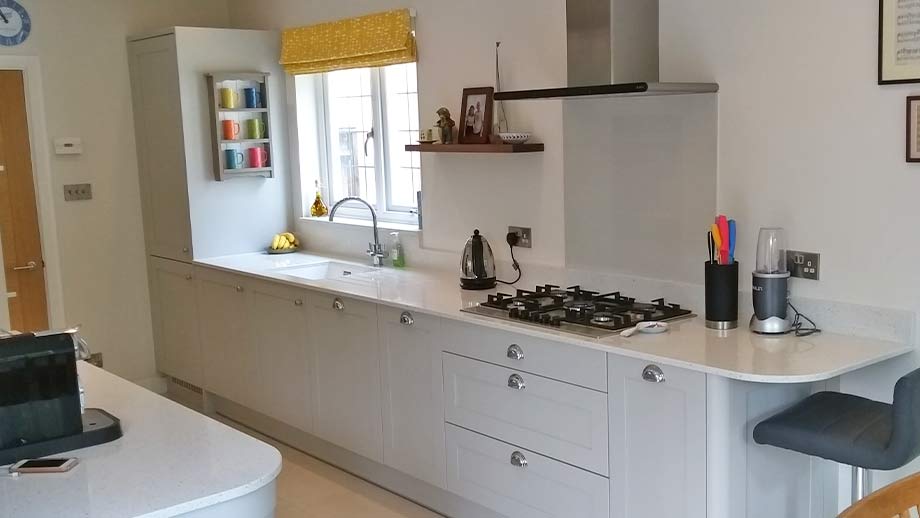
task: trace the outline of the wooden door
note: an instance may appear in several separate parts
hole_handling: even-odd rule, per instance
[[[609,354],[610,452],[611,514],[612,518],[657,518],[671,514],[675,509],[682,518],[705,518],[707,514],[707,481],[706,374]]]
[[[439,344],[440,320],[436,317],[381,306],[378,313],[381,342],[380,356],[383,406],[384,463],[394,468],[438,487],[446,488],[446,470],[443,385],[441,362],[441,348]]]
[[[383,434],[376,305],[370,303],[322,293],[311,293],[310,325],[313,342],[315,371],[314,416],[314,433],[321,438],[377,462],[383,462]]]
[[[48,315],[43,258],[31,159],[31,150],[25,100],[23,76],[22,71],[0,70],[0,158],[0,237],[3,247],[3,263],[8,293],[0,295],[8,297],[11,327],[20,331],[39,331],[48,329]]]

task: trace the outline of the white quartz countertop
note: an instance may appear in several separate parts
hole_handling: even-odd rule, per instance
[[[793,383],[821,381],[907,353],[913,349],[908,344],[822,332],[805,338],[788,335],[769,337],[752,333],[743,325],[737,330],[719,331],[706,329],[699,317],[671,323],[670,332],[656,335],[638,333],[629,338],[615,336],[599,339],[586,338],[548,328],[507,321],[461,312],[461,308],[474,306],[496,291],[468,291],[460,289],[458,276],[441,272],[384,268],[365,274],[356,274],[347,279],[308,280],[291,274],[296,267],[333,260],[344,263],[348,261],[303,253],[277,255],[252,253],[194,261],[199,265],[231,272],[417,311],[451,319],[586,347],[745,381],[769,383]],[[359,270],[367,265],[352,263]]]
[[[84,362],[78,362],[81,379],[85,389],[87,406],[104,409],[121,420],[124,436],[114,442],[54,456],[77,457],[81,463],[68,473],[23,475],[17,478],[0,475],[0,517],[8,518],[114,518],[137,517],[153,518],[177,516],[245,496],[272,482],[281,471],[281,455],[275,448],[136,385]]]

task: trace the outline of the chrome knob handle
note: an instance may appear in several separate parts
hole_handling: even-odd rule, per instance
[[[182,250],[182,252],[186,254],[189,253],[190,249],[187,247],[183,247]]]
[[[185,280],[190,281],[194,278],[193,277],[192,274],[188,274],[185,276]]]
[[[525,383],[523,379],[520,375],[516,374],[512,374],[508,379],[507,383],[508,387],[517,390],[522,390],[526,387]]]
[[[414,319],[409,311],[404,311],[400,316],[399,322],[403,325],[410,326],[414,324]]]
[[[524,353],[521,347],[517,344],[513,344],[508,347],[507,352],[507,358],[514,360],[520,360],[524,359]]]
[[[299,307],[303,305],[303,300],[301,299],[295,299],[294,301],[294,305]]]
[[[332,305],[334,310],[339,311],[344,311],[345,307],[344,303],[338,298],[335,298]]]
[[[242,286],[238,285],[235,287],[236,292],[240,293],[244,291],[244,289]]]
[[[511,454],[510,463],[514,466],[518,467],[523,468],[527,467],[528,462],[525,456],[519,451],[516,451]]]
[[[18,266],[11,268],[15,271],[31,271],[35,269],[36,269],[37,265],[36,261],[29,261],[29,262],[22,266]]]
[[[661,383],[666,381],[665,377],[661,368],[656,365],[652,365],[650,364],[643,369],[642,374],[642,379],[649,382],[656,383]]]

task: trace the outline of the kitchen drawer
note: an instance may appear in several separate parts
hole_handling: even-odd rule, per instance
[[[579,469],[524,449],[448,424],[447,428],[448,470],[448,490],[472,501],[512,518],[609,518],[609,482],[607,478]]]
[[[607,388],[606,354],[601,351],[489,328],[445,320],[443,327],[445,334],[445,350],[458,354],[505,366],[518,370],[540,375],[606,392]]]
[[[603,475],[608,475],[608,432],[607,395],[597,391],[443,352],[445,404],[445,419],[449,422]]]

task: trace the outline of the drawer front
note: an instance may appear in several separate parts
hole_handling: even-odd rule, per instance
[[[512,518],[609,518],[609,482],[607,478],[582,470],[518,447],[448,424],[447,428],[448,470],[448,490],[472,501]]]
[[[445,418],[449,422],[603,475],[608,475],[608,419],[606,394],[527,373],[512,370],[448,353],[443,353],[445,393]]]
[[[558,380],[606,392],[607,386],[606,354],[602,351],[566,344],[454,321],[445,320],[443,326],[446,338],[444,346],[447,351]]]

